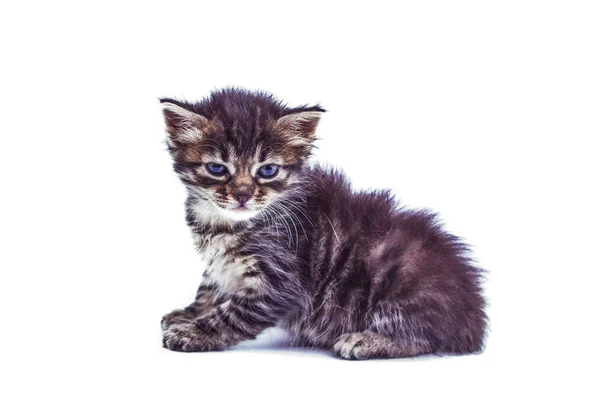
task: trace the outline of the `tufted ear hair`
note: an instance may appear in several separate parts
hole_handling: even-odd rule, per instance
[[[182,103],[167,99],[160,99],[162,109],[166,127],[168,144],[172,147],[194,143],[201,139],[203,135],[203,130],[208,123],[208,118],[182,107]]]
[[[314,106],[315,110],[301,111],[292,113],[284,116],[278,119],[275,124],[275,130],[289,139],[292,143],[296,142],[299,144],[308,144],[311,142],[319,122],[322,114],[325,110],[315,107]]]

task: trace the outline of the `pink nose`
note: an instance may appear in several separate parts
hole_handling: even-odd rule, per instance
[[[233,196],[242,206],[251,198],[252,194],[248,192],[235,192],[234,191]]]

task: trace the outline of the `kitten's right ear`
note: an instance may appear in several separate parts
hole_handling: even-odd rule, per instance
[[[184,145],[197,142],[202,138],[204,129],[208,123],[208,118],[188,110],[168,99],[160,99],[162,109],[166,127],[168,143],[170,147],[176,147],[179,145]]]

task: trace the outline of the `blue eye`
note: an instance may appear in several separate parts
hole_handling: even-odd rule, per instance
[[[223,175],[226,173],[227,169],[224,165],[216,163],[207,163],[206,165],[206,169],[211,173],[215,175]]]
[[[279,169],[277,165],[273,164],[267,164],[269,165],[264,165],[258,169],[258,174],[261,176],[265,178],[269,178],[274,177],[277,173]]]

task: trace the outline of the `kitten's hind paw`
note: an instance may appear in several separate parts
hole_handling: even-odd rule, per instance
[[[333,348],[335,354],[339,357],[345,359],[351,360],[355,360],[362,359],[361,355],[363,355],[364,351],[364,333],[348,333],[350,334],[345,334],[339,337]]]
[[[389,338],[370,331],[342,334],[337,340],[333,347],[334,352],[339,358],[350,360],[360,360],[378,358],[390,358],[411,356],[401,346]]]

